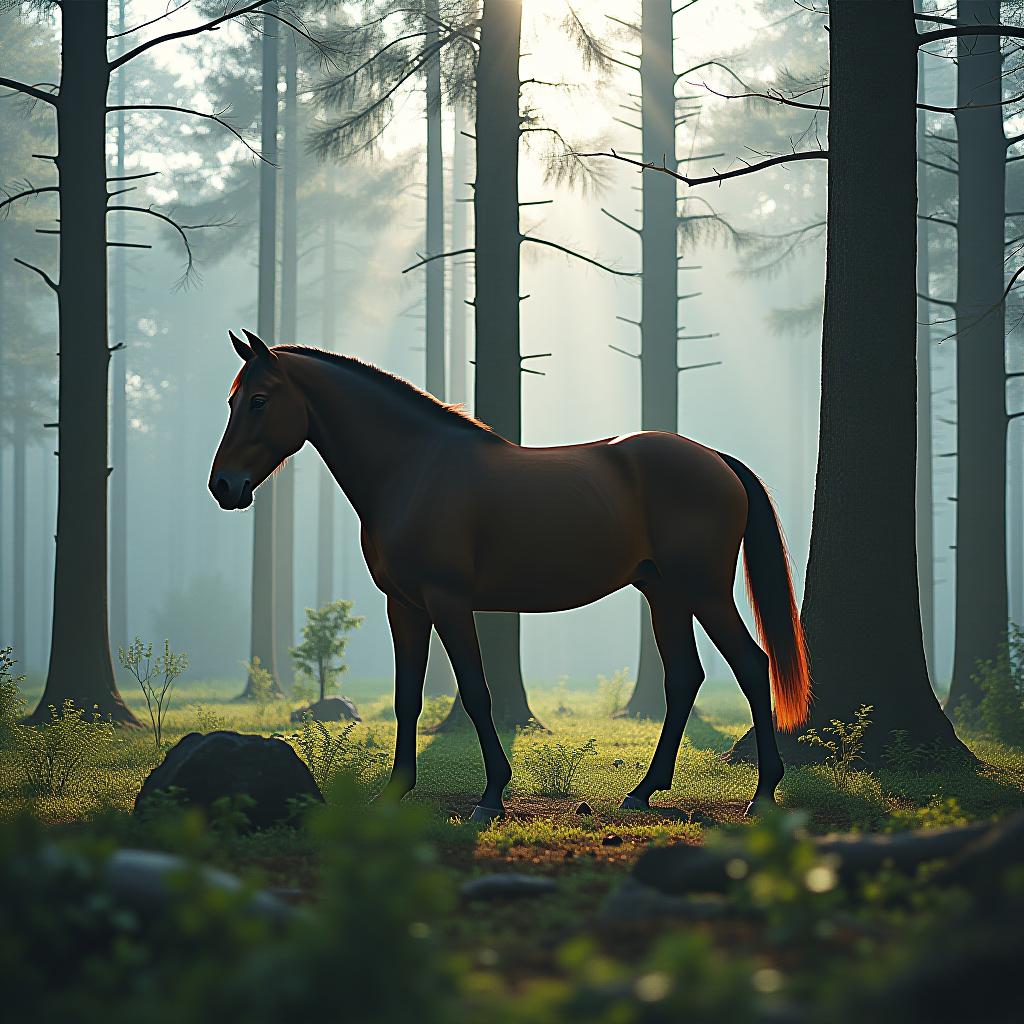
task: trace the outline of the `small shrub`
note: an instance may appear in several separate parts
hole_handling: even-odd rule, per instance
[[[299,645],[290,649],[291,656],[301,672],[314,681],[319,688],[319,700],[323,700],[334,687],[337,679],[347,668],[340,660],[344,655],[348,640],[346,634],[360,625],[364,618],[351,615],[352,601],[336,600],[318,609],[306,608],[306,622],[302,631],[303,640]]]
[[[13,656],[13,648],[8,647],[0,649],[0,745],[8,746],[14,737],[18,721],[25,713],[25,705],[19,689],[25,677],[21,675],[14,675],[14,667],[17,663]]]
[[[226,719],[207,705],[196,703],[193,707],[194,721],[194,731],[205,734],[224,730],[226,726]]]
[[[908,809],[898,809],[893,812],[887,825],[886,831],[898,831],[906,829],[918,829],[941,828],[968,825],[970,820],[960,806],[957,798],[938,795],[931,799],[925,807]]]
[[[164,718],[169,708],[172,689],[175,682],[188,668],[188,655],[171,651],[169,641],[165,639],[163,653],[153,657],[153,643],[146,644],[137,636],[128,649],[120,648],[118,652],[120,663],[138,682],[146,700],[156,747],[160,748],[162,744]]]
[[[273,676],[269,670],[262,667],[260,659],[257,655],[249,662],[242,662],[247,671],[249,694],[256,708],[257,729],[262,732],[264,728],[268,708],[279,698],[274,682]]]
[[[378,750],[369,738],[362,742],[352,739],[352,734],[358,723],[349,723],[335,734],[322,722],[316,719],[308,711],[303,714],[299,730],[291,738],[298,752],[309,768],[321,792],[326,792],[335,776],[343,772],[359,782],[369,782],[382,765],[384,754]]]
[[[39,726],[15,725],[16,744],[20,766],[27,789],[35,796],[65,796],[82,778],[88,763],[112,747],[115,741],[115,728],[111,721],[102,719],[97,707],[89,714],[84,708],[77,708],[72,700],[64,700],[60,710],[50,705],[50,721]]]
[[[856,762],[862,760],[863,738],[870,724],[870,716],[874,706],[862,705],[856,713],[853,722],[845,723],[838,719],[833,719],[830,725],[819,730],[814,728],[807,730],[797,741],[813,746],[819,746],[828,752],[824,759],[824,767],[838,790],[846,788]]]
[[[628,669],[624,668],[616,671],[609,677],[598,675],[598,700],[603,714],[613,718],[625,708],[627,701],[627,693],[631,685]]]
[[[1002,644],[995,658],[980,661],[972,678],[976,681],[983,695],[977,709],[977,717],[984,732],[995,740],[1015,746],[1024,746],[1024,629],[1011,623],[1006,643]]]
[[[532,778],[538,792],[554,796],[570,796],[576,793],[575,784],[577,776],[585,761],[595,753],[597,745],[596,738],[591,738],[579,747],[570,747],[563,743],[541,743],[523,755],[523,768]]]
[[[454,703],[454,697],[443,695],[438,695],[426,698],[420,720],[421,727],[428,730],[439,726],[447,717]]]

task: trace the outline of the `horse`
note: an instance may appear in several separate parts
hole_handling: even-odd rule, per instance
[[[532,448],[510,442],[465,412],[368,363],[346,356],[296,344],[270,346],[247,330],[247,342],[228,332],[243,365],[230,388],[228,423],[213,461],[208,487],[222,510],[246,509],[255,489],[308,441],[316,449],[361,520],[361,548],[374,583],[385,594],[394,649],[397,740],[387,792],[400,798],[416,784],[416,736],[432,625],[449,655],[462,701],[479,737],[487,783],[472,819],[485,822],[504,813],[503,794],[513,774],[495,727],[473,612],[546,612],[581,607],[632,584],[649,602],[655,636],[664,665],[667,712],[649,770],[621,803],[624,808],[649,808],[651,794],[671,787],[681,737],[704,676],[694,638],[694,618],[726,659],[751,707],[758,761],[757,784],[748,814],[772,803],[784,772],[772,714],[782,730],[793,730],[807,719],[810,694],[808,659],[793,591],[788,555],[773,503],[760,479],[741,461],[675,434],[650,430],[567,446]],[[742,542],[748,591],[762,650],[745,626],[733,599],[733,583]]]

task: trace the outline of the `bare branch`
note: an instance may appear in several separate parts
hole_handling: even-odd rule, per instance
[[[918,292],[917,297],[922,300],[930,303],[956,309],[956,303],[951,301],[943,300]]]
[[[641,229],[637,228],[613,214],[607,209],[602,207],[601,212],[618,224],[638,235],[642,233]]]
[[[0,77],[0,87],[6,87],[18,92],[47,103],[52,106],[56,106],[57,98],[32,85],[4,77]]]
[[[170,216],[148,207],[121,205],[107,207],[108,212],[115,211],[136,212],[151,216],[168,224],[177,232],[181,239],[186,252],[187,260],[186,268],[177,284],[182,287],[187,286],[195,271],[195,261],[187,231],[198,230],[225,226],[220,222],[213,222],[187,225],[179,223]]]
[[[403,269],[400,273],[405,274],[426,264],[438,259],[442,259],[475,252],[473,246],[452,251],[426,256],[416,253],[419,258],[417,262]]]
[[[31,187],[19,193],[9,196],[0,202],[0,210],[4,209],[20,199],[45,193],[55,193],[59,191],[59,186],[47,186],[43,187]]]
[[[163,14],[158,16],[138,25],[120,32],[108,35],[107,40],[115,39],[138,32],[169,17],[191,3],[191,0],[183,0],[178,5],[168,10]]]
[[[149,104],[107,106],[106,113],[122,111],[157,111],[182,113],[213,121],[230,131],[256,158],[273,166],[260,152],[245,139],[237,129],[219,115],[171,105]]]
[[[1011,25],[959,25],[917,34],[917,47],[922,46],[934,41],[961,36],[998,36],[1008,38],[1024,38],[1024,27],[1019,28]]]
[[[826,104],[813,104],[800,102],[769,92],[763,92],[750,91],[738,94],[730,94],[717,91],[703,81],[698,83],[691,83],[702,87],[712,94],[720,98],[731,99],[760,99],[798,108],[811,110],[828,111],[830,107]]]
[[[38,267],[20,259],[14,256],[14,262],[33,271],[40,276],[47,285],[56,293],[58,292],[58,286],[53,280],[45,271]]]
[[[958,111],[977,110],[995,107],[1008,106],[1018,102],[1024,101],[1024,94],[1017,95],[994,103],[980,104],[970,103],[958,106],[940,106],[924,103],[916,103],[917,108],[925,111],[955,115]]]
[[[724,181],[728,179],[745,175],[786,163],[828,158],[828,149],[785,154],[770,158],[755,164],[746,164],[740,168],[703,177],[691,177],[670,169],[664,165],[632,159],[614,151],[577,154],[582,158],[596,157],[611,158],[630,164],[644,170],[652,170],[664,173],[691,186]]]
[[[631,272],[618,270],[552,241],[534,236],[525,234],[520,236],[521,240],[531,242],[553,248],[565,254],[576,258],[614,275],[634,278],[641,276],[640,272]]]

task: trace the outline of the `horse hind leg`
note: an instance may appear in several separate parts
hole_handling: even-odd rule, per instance
[[[621,806],[625,809],[648,809],[651,795],[656,791],[671,788],[676,760],[683,733],[700,687],[705,678],[696,647],[692,612],[680,602],[666,597],[649,597],[655,636],[665,669],[666,714],[660,737],[648,770],[641,782],[626,796]]]
[[[729,664],[751,708],[758,758],[758,779],[754,797],[746,812],[751,815],[763,804],[775,804],[775,791],[784,774],[784,766],[778,750],[772,714],[768,657],[754,640],[740,616],[731,594],[698,607],[696,614],[709,637]]]

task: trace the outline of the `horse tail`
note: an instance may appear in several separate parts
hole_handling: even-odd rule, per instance
[[[748,498],[748,517],[744,535],[744,560],[747,591],[753,610],[759,639],[768,654],[772,692],[778,726],[782,731],[793,731],[807,720],[811,696],[811,682],[806,644],[793,589],[788,552],[774,505],[762,481],[743,463],[729,455],[718,453],[742,483]]]

